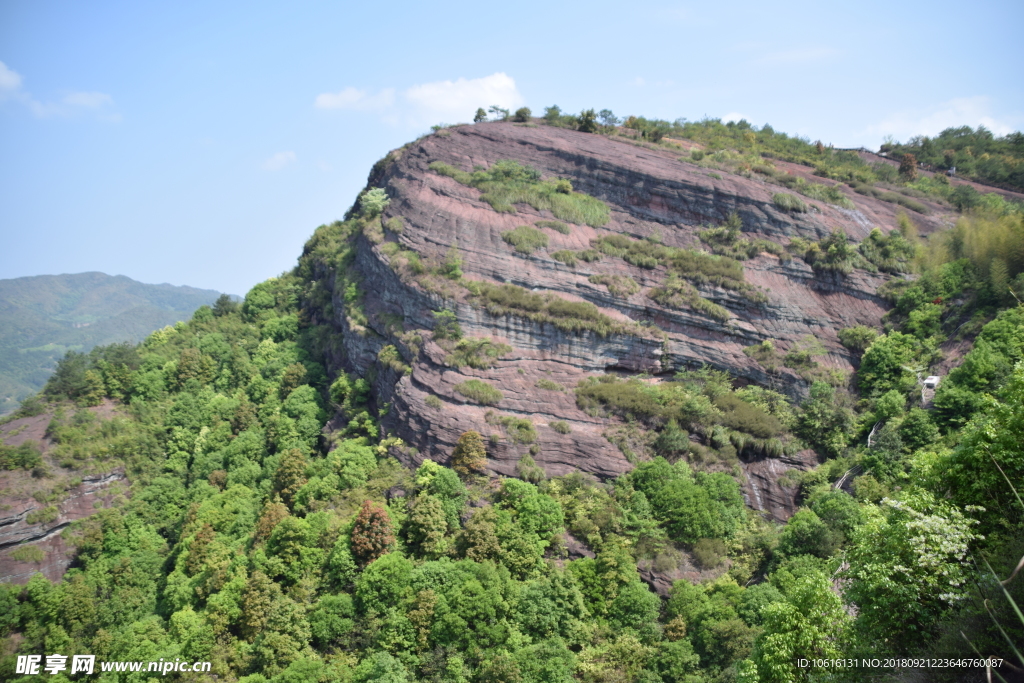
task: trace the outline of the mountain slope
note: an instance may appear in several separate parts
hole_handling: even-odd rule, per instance
[[[127,341],[138,342],[152,331],[187,318],[200,306],[213,303],[221,293],[184,286],[144,284],[123,276],[111,276],[96,272],[68,275],[47,275],[0,280],[0,413],[12,411],[20,399],[41,389],[57,360],[69,349],[87,351],[95,346]]]

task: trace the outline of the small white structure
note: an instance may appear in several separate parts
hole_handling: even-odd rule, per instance
[[[936,389],[940,381],[940,376],[928,376],[924,381],[924,389]]]

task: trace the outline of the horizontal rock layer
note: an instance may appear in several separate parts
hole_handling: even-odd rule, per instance
[[[466,291],[449,282],[446,296],[427,290],[409,276],[400,276],[381,245],[359,235],[353,269],[363,284],[367,330],[353,330],[345,317],[342,292],[334,291],[335,322],[344,349],[338,363],[361,374],[374,366],[379,349],[390,343],[405,351],[411,371],[403,375],[384,367],[376,374],[375,395],[379,405],[389,405],[382,424],[412,447],[399,454],[411,464],[427,457],[446,463],[460,433],[473,428],[490,438],[488,466],[493,473],[512,474],[529,445],[512,443],[494,417],[504,414],[529,419],[537,426],[536,462],[553,475],[578,469],[606,479],[633,466],[602,434],[613,422],[578,410],[571,390],[582,378],[610,370],[662,374],[707,363],[743,380],[771,386],[796,397],[806,395],[807,382],[785,367],[770,373],[743,352],[746,347],[771,338],[782,352],[810,337],[821,343],[828,355],[818,359],[824,367],[850,372],[855,358],[838,342],[837,330],[856,325],[878,325],[887,305],[874,293],[886,277],[855,270],[851,275],[819,274],[798,258],[785,262],[767,253],[743,263],[745,280],[767,294],[767,303],[754,305],[735,292],[708,285],[699,287],[700,295],[729,310],[726,323],[695,311],[666,309],[648,297],[648,291],[666,280],[665,268],[644,269],[612,257],[571,267],[550,257],[557,249],[587,250],[593,238],[612,233],[655,238],[669,246],[697,248],[699,229],[720,223],[734,210],[742,218],[744,237],[760,237],[784,244],[793,236],[819,240],[838,227],[860,240],[876,225],[888,232],[895,220],[889,204],[850,194],[857,207],[850,211],[807,199],[813,211],[795,215],[777,209],[771,199],[780,187],[734,175],[713,179],[703,168],[678,160],[672,150],[648,149],[623,140],[549,127],[490,123],[444,130],[390,154],[390,162],[376,166],[369,185],[384,187],[391,201],[383,218],[402,217],[404,229],[385,238],[419,254],[425,263],[440,263],[455,244],[467,279],[514,285],[576,301],[590,302],[615,321],[652,323],[655,327],[601,337],[592,332],[568,332],[515,315],[494,316],[472,302]],[[571,224],[568,236],[547,228],[548,247],[525,257],[502,240],[502,232],[552,216],[518,204],[515,213],[499,213],[480,199],[480,192],[427,169],[436,160],[466,171],[510,158],[538,169],[544,177],[570,178],[574,188],[607,202],[611,218],[602,228]],[[453,309],[466,337],[488,336],[514,349],[487,370],[446,367],[444,351],[430,340],[431,310]],[[776,472],[806,463],[746,465],[749,503],[779,519],[791,510],[793,492],[774,484]],[[476,406],[453,388],[470,377],[487,381],[504,395],[493,407]],[[595,274],[630,276],[641,287],[634,295],[618,296],[588,279]],[[415,358],[398,338],[394,320],[401,320],[405,332],[418,330],[426,343]],[[562,392],[536,387],[542,378],[564,385]],[[553,421],[565,421],[571,429],[566,435],[549,427]]]

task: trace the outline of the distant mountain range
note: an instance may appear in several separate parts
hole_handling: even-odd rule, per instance
[[[0,415],[12,411],[21,399],[41,389],[57,362],[67,350],[87,351],[95,346],[126,341],[138,342],[154,330],[188,318],[200,306],[213,303],[221,293],[216,291],[164,284],[145,284],[124,276],[112,276],[97,272],[78,274],[46,275],[0,280]]]

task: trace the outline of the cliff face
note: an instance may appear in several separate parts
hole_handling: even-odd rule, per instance
[[[446,463],[460,434],[472,428],[489,437],[488,466],[493,472],[512,476],[528,445],[516,441],[499,422],[500,415],[529,419],[537,431],[534,459],[552,476],[579,469],[603,478],[626,472],[633,465],[603,434],[616,424],[578,409],[572,390],[578,381],[604,371],[650,373],[653,382],[682,368],[708,365],[727,370],[739,380],[769,386],[796,397],[806,395],[807,381],[781,365],[770,372],[743,350],[770,338],[781,352],[813,337],[827,353],[818,360],[824,368],[850,371],[854,360],[837,339],[837,330],[856,325],[877,325],[887,306],[875,293],[887,276],[855,271],[849,275],[815,273],[806,263],[764,253],[742,263],[746,282],[761,290],[765,303],[752,303],[735,291],[698,283],[699,295],[728,310],[727,322],[685,307],[683,311],[657,304],[648,293],[667,280],[665,267],[642,268],[612,257],[570,266],[551,257],[558,250],[589,250],[592,239],[615,233],[656,240],[666,246],[699,248],[698,230],[722,223],[733,210],[742,218],[744,238],[763,238],[783,245],[794,236],[817,240],[839,227],[856,240],[863,239],[875,225],[887,232],[895,224],[891,205],[850,193],[855,211],[805,199],[812,211],[796,215],[777,209],[771,197],[782,189],[758,179],[732,175],[714,177],[707,170],[677,159],[678,151],[645,148],[625,140],[549,127],[493,123],[453,128],[425,138],[389,155],[389,162],[375,167],[369,186],[385,188],[390,201],[382,222],[401,217],[401,232],[385,231],[383,241],[359,235],[350,274],[360,281],[368,324],[357,330],[345,315],[345,294],[336,286],[331,299],[344,351],[336,360],[350,371],[363,373],[376,366],[375,399],[388,407],[382,426],[412,447],[397,454],[410,461],[427,457]],[[528,255],[519,254],[500,234],[553,216],[518,203],[515,213],[499,213],[480,198],[480,191],[427,169],[437,160],[463,171],[509,158],[536,168],[545,177],[569,178],[574,189],[605,201],[611,218],[601,229],[573,224],[568,235],[546,227],[548,246]],[[602,337],[592,331],[569,332],[516,315],[492,315],[455,282],[412,278],[395,252],[416,252],[425,264],[441,263],[456,244],[466,280],[509,284],[568,300],[591,302],[612,320],[650,325]],[[466,337],[489,337],[512,348],[487,369],[449,367],[445,351],[431,337],[433,310],[453,309]],[[773,484],[785,470],[814,464],[806,455],[781,461],[746,463],[748,503],[781,519],[789,515],[793,492]],[[454,386],[471,378],[485,380],[501,392],[503,398],[491,407],[471,403]],[[629,276],[640,286],[636,292],[615,294],[590,280],[592,275]],[[405,373],[377,360],[382,347],[395,345],[411,370]],[[922,232],[935,226],[920,218]]]
[[[54,443],[47,435],[47,427],[53,417],[51,412],[32,417],[20,418],[0,425],[0,442],[10,446],[31,442],[41,447],[44,474],[21,470],[0,471],[0,491],[4,495],[0,509],[0,583],[23,584],[39,571],[51,581],[59,581],[74,559],[74,544],[64,537],[67,529],[72,523],[93,515],[98,509],[111,507],[122,498],[128,484],[125,474],[120,468],[86,474],[62,466],[51,453]],[[89,412],[102,417],[110,417],[116,411],[111,401],[105,401],[102,405],[89,408]]]

